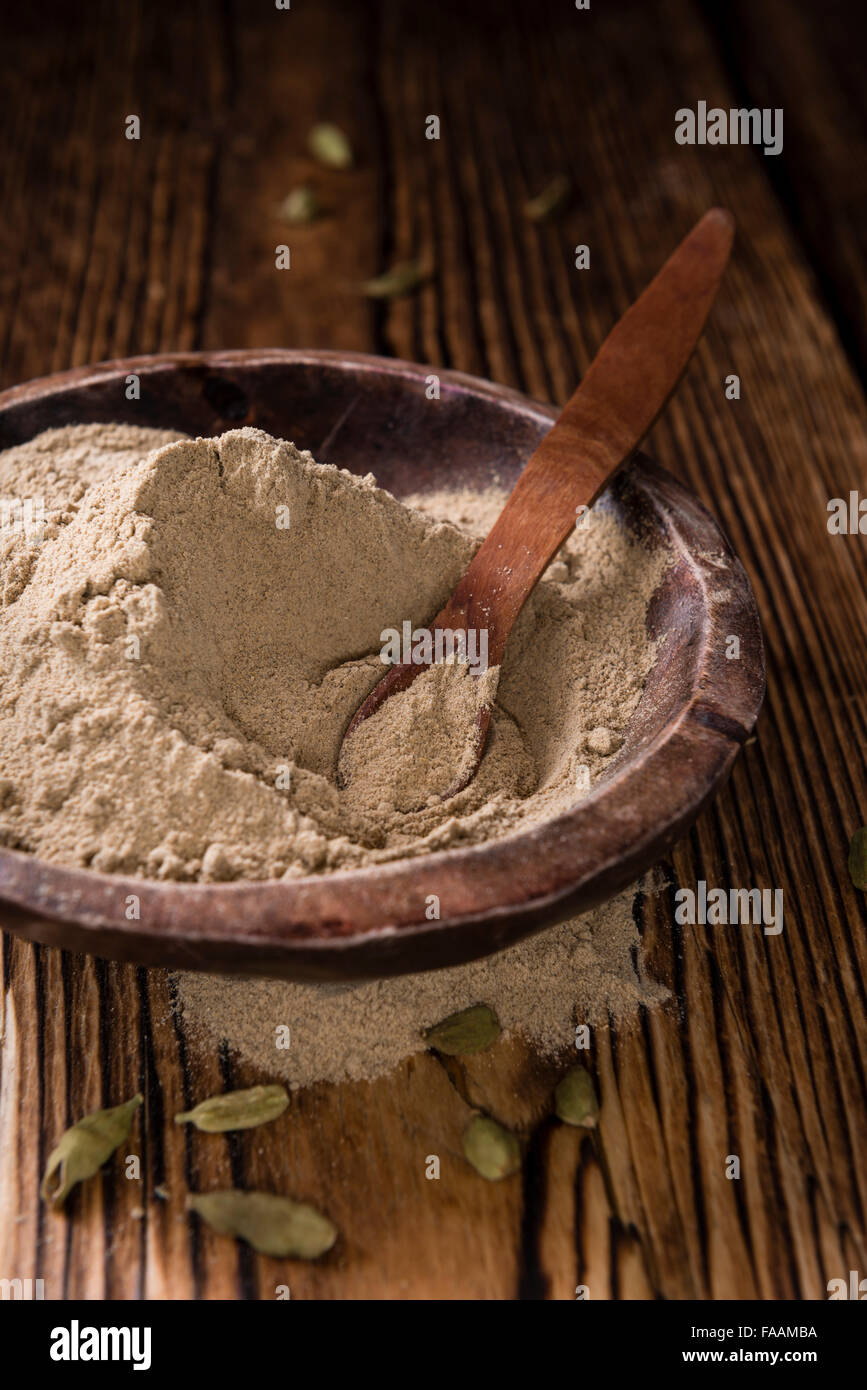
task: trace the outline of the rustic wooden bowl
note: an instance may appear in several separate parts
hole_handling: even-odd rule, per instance
[[[147,964],[323,980],[377,976],[450,965],[498,950],[529,933],[591,907],[628,884],[666,852],[722,783],[757,717],[764,690],[764,654],[757,612],[747,576],[716,524],[695,497],[646,457],[640,455],[601,499],[654,544],[670,547],[674,562],[652,604],[648,620],[653,632],[669,634],[615,763],[591,795],[557,818],[494,843],[439,853],[403,863],[294,880],[206,885],[163,883],[60,867],[20,852],[0,849],[0,922],[5,929],[44,943]],[[441,398],[434,406],[424,392],[432,368],[360,355],[274,350],[139,357],[61,373],[0,393],[0,449],[22,442],[47,428],[76,422],[121,421],[209,436],[248,423],[309,448],[319,460],[375,476],[397,496],[427,489],[513,481],[556,412],[502,387],[440,370]],[[725,658],[727,635],[740,636],[740,660]],[[426,899],[439,895],[441,920],[426,920]],[[141,400],[127,400],[126,378],[140,377]],[[139,917],[127,917],[130,894],[139,900]]]

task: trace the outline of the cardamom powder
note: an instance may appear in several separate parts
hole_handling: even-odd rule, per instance
[[[387,713],[399,721],[397,745],[388,749],[361,727],[366,766],[341,789],[335,776],[341,736],[354,710],[383,673],[382,632],[428,621],[447,598],[506,497],[503,489],[416,497],[407,507],[366,479],[318,463],[292,445],[246,427],[213,439],[167,441],[165,432],[90,424],[54,430],[0,454],[0,494],[45,496],[43,535],[0,535],[0,843],[67,865],[167,880],[212,882],[288,877],[383,863],[501,837],[556,815],[587,793],[614,763],[655,654],[645,612],[669,557],[643,549],[601,504],[569,540],[518,618],[501,668],[466,681],[466,669],[431,668]],[[466,755],[461,699],[484,681],[497,682],[491,734],[479,771],[462,793],[444,802],[442,780]]]

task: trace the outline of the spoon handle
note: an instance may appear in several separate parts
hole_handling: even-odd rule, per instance
[[[734,235],[734,220],[725,209],[712,209],[701,219],[611,331],[575,393],[527,463],[498,520],[431,628],[487,628],[489,664],[499,664],[510,630],[529,593],[577,521],[579,509],[591,505],[604,486],[633,453],[673,393],[700,336],[728,259]]]

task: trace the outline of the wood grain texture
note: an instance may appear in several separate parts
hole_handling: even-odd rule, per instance
[[[785,138],[781,154],[768,160],[767,173],[803,243],[819,291],[833,315],[841,337],[864,381],[867,376],[867,279],[864,268],[867,255],[867,119],[863,91],[863,55],[867,46],[867,11],[847,0],[826,0],[820,5],[787,5],[784,0],[737,0],[724,8],[709,3],[705,7],[741,105],[780,108],[784,111]],[[772,34],[772,44],[762,40]]]
[[[230,3],[217,7],[94,6],[87,24],[55,3],[11,18],[3,60],[11,97],[0,137],[5,216],[0,223],[2,384],[131,350],[288,345],[382,351],[477,372],[549,400],[565,401],[612,323],[659,265],[672,240],[713,203],[731,207],[740,228],[733,261],[705,340],[650,448],[711,506],[750,571],[765,622],[770,687],[757,741],[746,748],[729,785],[666,864],[667,889],[640,903],[648,973],[669,985],[673,1001],[628,1031],[597,1030],[591,1059],[603,1102],[600,1128],[590,1137],[554,1124],[546,1114],[555,1071],[516,1042],[453,1068],[423,1055],[379,1083],[299,1092],[283,1121],[231,1140],[176,1131],[172,1113],[212,1090],[262,1079],[227,1056],[199,1056],[174,1019],[166,977],[3,940],[3,1054],[0,1099],[0,1276],[44,1277],[48,1297],[271,1298],[279,1282],[302,1298],[570,1298],[585,1283],[594,1298],[824,1298],[827,1279],[866,1268],[865,902],[846,879],[847,839],[867,818],[865,782],[867,587],[863,537],[827,534],[826,501],[865,486],[864,397],[850,358],[856,335],[821,284],[842,284],[849,231],[810,236],[815,189],[836,209],[858,185],[857,148],[835,120],[814,129],[830,85],[804,92],[824,67],[821,26],[789,29],[789,6],[751,6],[751,37],[771,54],[782,101],[800,102],[787,127],[786,166],[804,165],[782,199],[759,150],[675,145],[674,111],[702,99],[727,107],[748,84],[757,105],[776,104],[690,0],[574,8],[561,3],[359,7],[327,0],[281,12]],[[316,1268],[257,1258],[183,1218],[183,1190],[235,1181],[293,1191],[322,1205],[342,1227],[340,1245]],[[147,1097],[142,1183],[125,1182],[119,1160],[74,1199],[68,1220],[41,1211],[35,1193],[46,1153],[70,1119],[143,1088]],[[677,926],[672,893],[697,882],[784,889],[785,931]],[[518,1125],[527,1146],[523,1177],[486,1187],[459,1160],[459,1128],[478,1087],[492,1110]],[[372,306],[351,292],[356,281],[410,256],[430,257],[436,277],[412,299]],[[342,122],[360,152],[348,175],[314,170],[303,148],[308,122],[326,116]],[[288,234],[273,209],[291,185],[314,177],[330,207],[323,224]],[[573,177],[575,198],[560,217],[538,225],[524,219],[521,204],[561,171]],[[274,272],[274,245],[292,240],[292,271]],[[121,138],[127,112],[143,115],[141,143]],[[444,1179],[423,1180],[427,1153],[442,1154]],[[423,139],[427,114],[441,115],[442,139]],[[724,1178],[726,1154],[740,1155],[741,1180]],[[591,247],[591,269],[574,269],[576,244]],[[727,373],[740,375],[741,400],[725,400]],[[849,81],[839,99],[854,106],[860,93]]]

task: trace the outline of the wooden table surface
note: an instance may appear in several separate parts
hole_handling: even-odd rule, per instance
[[[4,940],[0,1138],[0,1277],[43,1277],[47,1298],[271,1298],[282,1283],[298,1298],[571,1298],[580,1283],[596,1298],[825,1298],[827,1280],[866,1270],[867,913],[846,872],[848,838],[867,818],[867,570],[864,537],[828,534],[827,500],[867,488],[864,385],[867,368],[867,126],[862,98],[865,21],[855,6],[744,0],[706,9],[692,0],[597,4],[585,13],[566,0],[432,5],[295,0],[287,12],[267,4],[91,5],[85,11],[52,2],[8,15],[2,63],[7,96],[0,136],[0,367],[4,386],[71,365],[151,350],[283,345],[372,351],[462,368],[555,402],[567,399],[608,329],[696,218],[718,201],[738,218],[737,249],[708,333],[649,447],[714,510],[750,572],[765,627],[769,683],[765,710],[728,786],[666,863],[669,891],[640,904],[648,971],[672,990],[672,1003],[626,1030],[597,1029],[590,1061],[603,1102],[596,1134],[561,1127],[548,1115],[555,1066],[538,1062],[516,1039],[449,1069],[425,1054],[373,1085],[321,1086],[294,1096],[289,1120],[227,1139],[174,1128],[172,1114],[210,1091],[265,1079],[226,1056],[192,1057],[164,975]],[[327,1209],[343,1233],[335,1251],[315,1267],[263,1258],[184,1219],[185,1190],[232,1183],[296,1192]],[[40,1207],[36,1190],[46,1154],[69,1121],[141,1089],[147,1094],[141,1182],[125,1180],[119,1159],[57,1218]],[[674,886],[783,888],[786,928],[776,937],[753,927],[680,927],[673,920]],[[674,112],[697,103],[785,108],[784,151],[676,144]],[[486,1185],[457,1158],[459,1127],[478,1096],[526,1139],[523,1177]],[[373,306],[352,291],[357,281],[413,256],[431,261],[437,277],[417,296]],[[342,173],[315,168],[304,149],[309,126],[324,118],[342,124],[359,152],[356,168]],[[313,178],[329,213],[312,227],[286,228],[274,211],[290,188]],[[560,172],[572,177],[576,195],[563,215],[533,226],[521,207]],[[427,1153],[444,1154],[443,1179],[424,1181]],[[275,245],[291,244],[291,270],[275,270]],[[126,115],[141,116],[141,140],[124,139]],[[577,244],[590,246],[590,269],[574,268]],[[424,139],[429,114],[440,116],[441,139]],[[740,400],[725,399],[724,379],[740,377]],[[725,1177],[730,1154],[740,1156],[740,1180]]]

